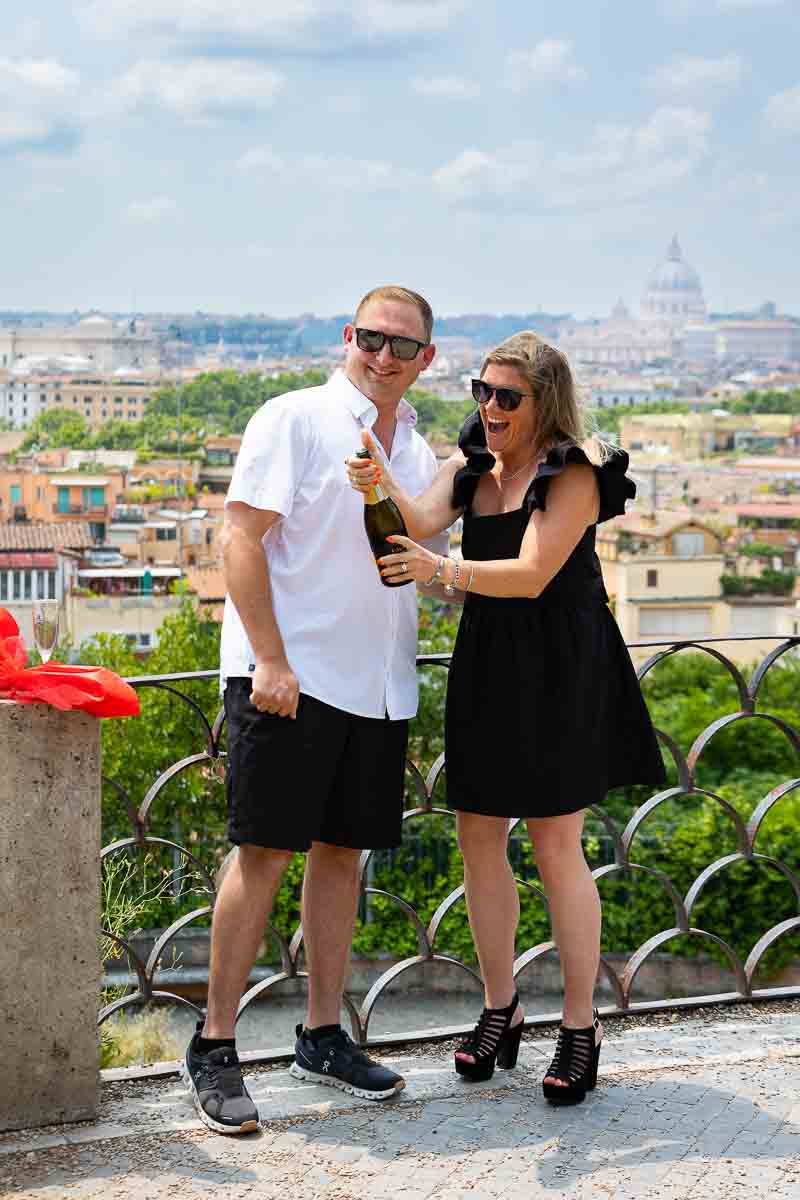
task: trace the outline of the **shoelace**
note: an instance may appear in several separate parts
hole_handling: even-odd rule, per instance
[[[215,1064],[203,1065],[200,1072],[201,1081],[207,1084],[209,1090],[217,1090],[227,1097],[234,1097],[243,1095],[243,1082],[238,1062],[226,1066]]]

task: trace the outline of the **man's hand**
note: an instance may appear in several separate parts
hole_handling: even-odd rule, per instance
[[[285,659],[275,660],[271,659],[258,662],[253,677],[251,696],[251,703],[261,712],[271,713],[284,717],[296,718],[299,699],[299,682]]]

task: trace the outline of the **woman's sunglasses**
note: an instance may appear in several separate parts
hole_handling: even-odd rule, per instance
[[[363,351],[370,353],[378,353],[388,340],[392,356],[403,361],[411,361],[416,357],[420,350],[429,344],[405,336],[395,335],[388,335],[379,331],[356,327],[355,331],[357,345]]]
[[[473,378],[471,382],[472,396],[479,405],[487,405],[493,394],[499,408],[503,411],[509,412],[517,409],[520,405],[523,398],[532,394],[519,392],[509,388],[493,387],[483,379]]]

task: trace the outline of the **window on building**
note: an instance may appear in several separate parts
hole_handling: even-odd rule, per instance
[[[46,582],[46,576],[44,571],[40,570],[36,572],[36,599],[47,599]]]
[[[690,557],[704,554],[704,534],[700,532],[689,532],[685,531],[674,534],[672,538],[672,553],[678,557]]]
[[[657,569],[648,569],[646,573],[646,582],[648,588],[658,586],[658,573]]]
[[[56,587],[56,571],[48,571],[48,599],[54,600],[57,598]]]
[[[659,608],[655,609],[641,609],[639,615],[639,631],[641,636],[654,636],[686,638],[709,636],[711,632],[711,614],[709,609],[674,609]]]
[[[759,606],[738,605],[730,605],[730,636],[769,636],[778,633],[777,624],[779,610],[771,605]]]
[[[32,599],[33,579],[31,571],[23,571],[23,593],[25,601],[29,601]]]
[[[12,484],[10,490],[10,502],[12,506],[21,504],[21,485],[16,484]]]
[[[7,601],[9,598],[9,590],[8,573],[4,571],[0,571],[0,601]]]
[[[14,571],[12,574],[12,597],[15,601],[21,599],[22,588],[21,575],[20,571]]]
[[[156,541],[170,541],[177,540],[177,527],[172,527],[170,528],[156,529]]]
[[[140,633],[130,633],[124,635],[126,642],[134,648],[141,650],[149,650],[153,644],[153,635],[149,633]]]

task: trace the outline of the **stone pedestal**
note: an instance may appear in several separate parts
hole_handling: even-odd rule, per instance
[[[101,974],[99,957],[100,741],[99,721],[82,713],[63,713],[44,705],[21,705],[0,700],[0,1058],[4,1080],[0,1092],[0,1131],[88,1119],[95,1114],[98,1090],[98,1035],[96,1025]]]

